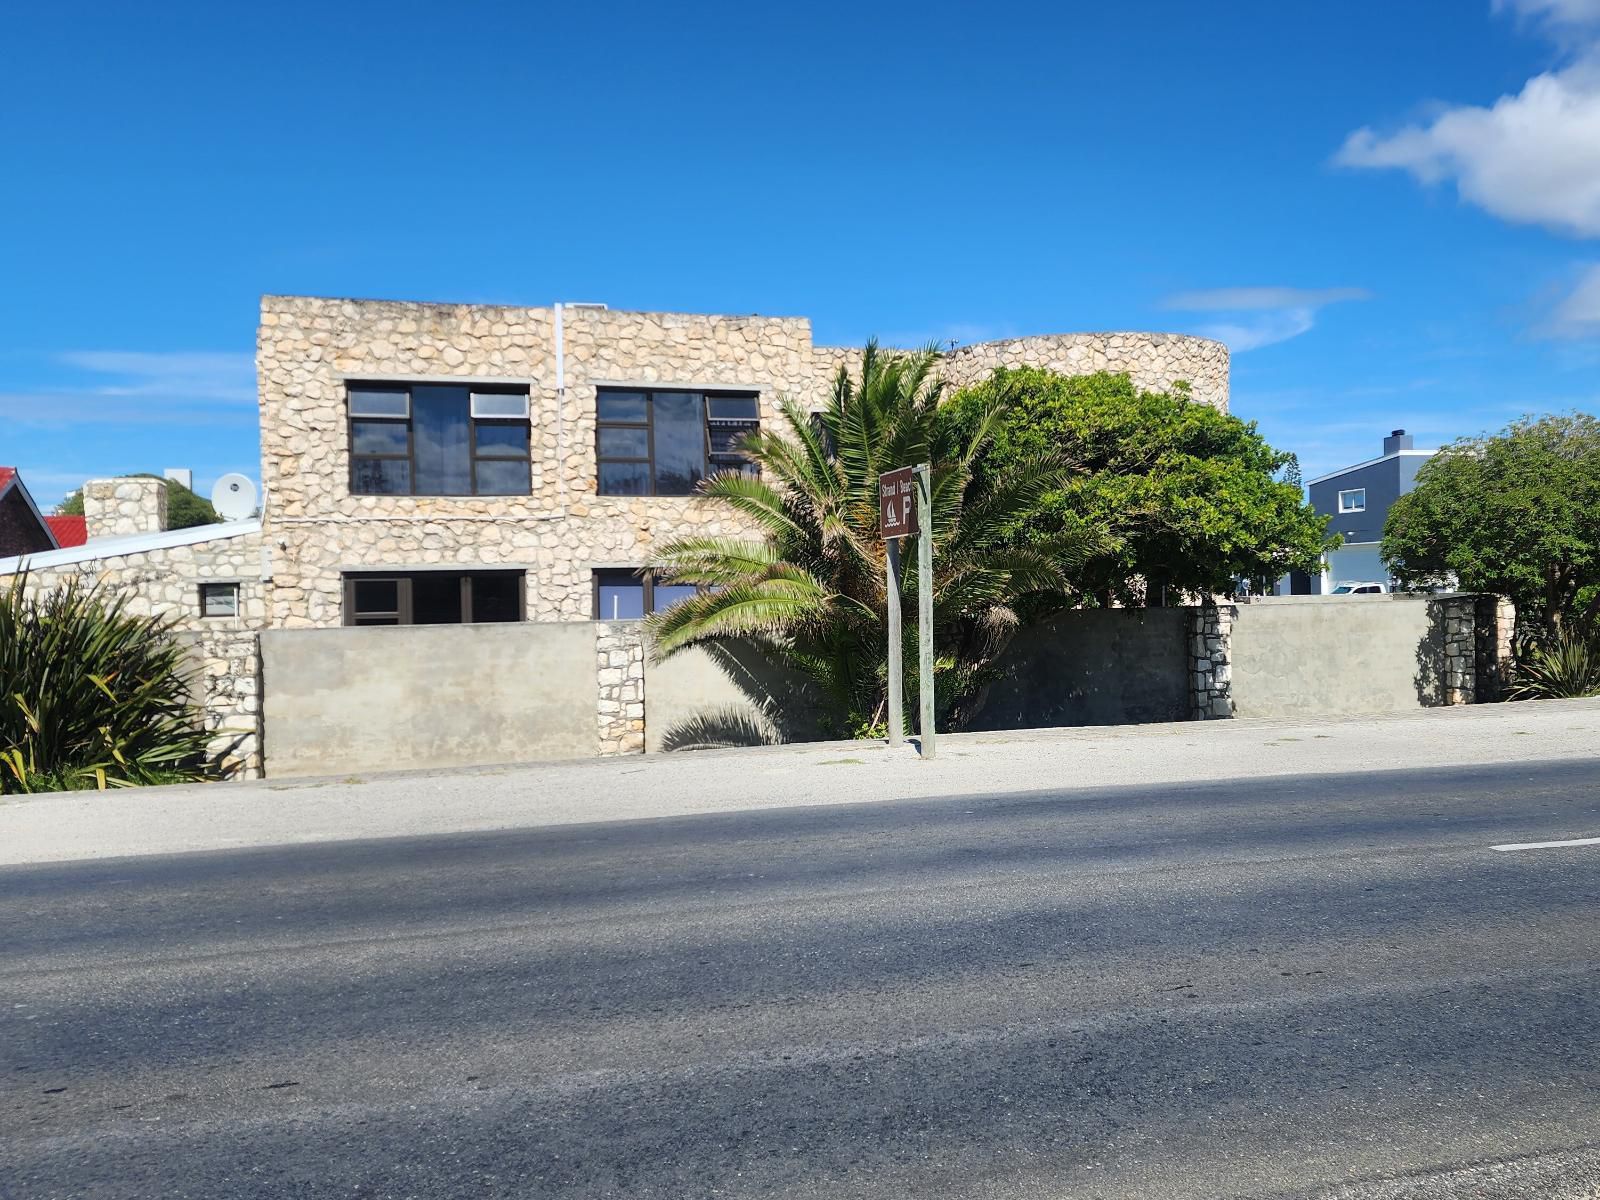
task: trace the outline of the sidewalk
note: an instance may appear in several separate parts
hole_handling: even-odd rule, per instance
[[[1594,758],[1600,784],[1600,699],[1464,707],[1332,722],[1246,720],[948,735],[939,738],[937,761],[920,762],[912,745],[893,753],[879,743],[841,742],[743,750],[639,756],[471,770],[49,794],[0,800],[0,865],[497,829],[795,806],[1209,781]]]

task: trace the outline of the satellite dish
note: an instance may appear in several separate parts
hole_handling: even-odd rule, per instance
[[[229,521],[248,519],[257,509],[257,493],[255,485],[247,476],[237,473],[224,474],[217,480],[211,491],[211,502],[218,514]]]

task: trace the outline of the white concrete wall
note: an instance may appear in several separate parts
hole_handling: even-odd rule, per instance
[[[594,756],[598,752],[596,628],[593,624],[499,624],[270,630],[261,635],[265,772],[272,777],[341,774],[359,771],[443,768]]]

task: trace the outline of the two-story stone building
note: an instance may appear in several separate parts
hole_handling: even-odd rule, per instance
[[[238,735],[232,756],[249,770],[259,768],[260,687],[251,640],[259,631],[330,627],[630,620],[671,601],[675,593],[640,572],[658,545],[687,533],[749,534],[735,515],[695,494],[700,479],[741,462],[733,448],[744,431],[775,420],[781,397],[820,404],[839,366],[854,363],[860,349],[814,346],[806,318],[626,312],[589,304],[528,308],[267,296],[262,301],[257,350],[263,488],[260,520],[178,531],[164,530],[161,480],[92,481],[84,494],[91,538],[83,547],[0,561],[0,575],[28,563],[36,587],[73,574],[99,576],[136,593],[136,609],[173,613],[207,662],[208,704],[220,740]],[[1186,382],[1195,400],[1227,409],[1229,356],[1222,343],[1150,332],[1026,337],[963,347],[944,355],[943,372],[953,387],[984,378],[997,366],[1041,366],[1067,373],[1126,372],[1142,387],[1165,390]],[[620,713],[632,717],[634,702],[623,688]]]

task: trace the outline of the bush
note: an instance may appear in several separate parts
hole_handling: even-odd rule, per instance
[[[135,617],[126,613],[122,596],[106,598],[98,584],[87,588],[75,580],[54,591],[41,594],[27,592],[25,575],[18,574],[0,599],[0,793],[173,782],[208,778],[206,731],[188,697],[182,670],[183,650],[170,636],[171,622],[161,617]]]
[[[1567,627],[1552,635],[1526,642],[1517,655],[1516,671],[1510,694],[1512,699],[1545,699],[1586,697],[1600,695],[1600,633]]]

